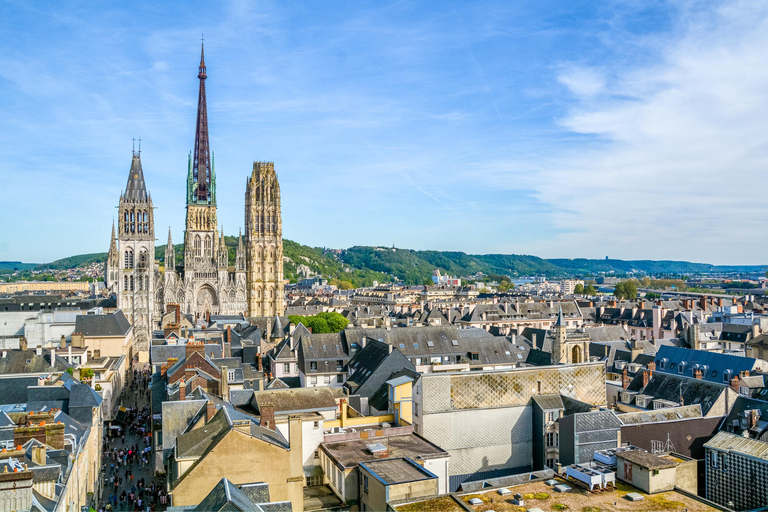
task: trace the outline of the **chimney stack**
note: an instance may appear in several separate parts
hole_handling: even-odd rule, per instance
[[[700,369],[694,369],[693,374],[694,374],[694,378],[698,380],[703,380],[703,371]]]
[[[737,393],[739,393],[739,386],[740,382],[738,377],[735,377],[730,380],[730,387]]]
[[[228,375],[228,371],[227,366],[221,366],[221,377],[220,381],[221,381],[220,387],[221,395],[222,399],[229,401]]]
[[[652,361],[647,364],[648,371],[649,370],[652,372],[656,370],[656,365],[655,361]]]
[[[41,466],[46,466],[46,450],[45,445],[37,445],[32,448],[31,458],[33,462]]]
[[[66,336],[64,335],[62,335],[60,339],[60,348],[65,348],[66,346]]]
[[[276,430],[275,424],[274,413],[274,406],[270,405],[263,405],[259,408],[260,416],[260,423],[262,427],[267,428],[271,430]]]
[[[184,379],[182,378],[179,383],[179,400],[185,400],[186,396],[186,384]]]
[[[648,384],[652,376],[652,372],[649,370],[642,372],[643,386],[644,389]]]
[[[217,411],[214,402],[210,401],[207,401],[206,418],[206,422],[208,422],[213,418]]]
[[[628,371],[626,367],[625,367],[622,372],[622,387],[623,389],[627,389],[630,383],[630,379],[628,375]]]

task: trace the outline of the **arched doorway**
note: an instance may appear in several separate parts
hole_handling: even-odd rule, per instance
[[[577,345],[573,347],[571,357],[571,362],[574,363],[581,363],[582,361],[581,348]]]
[[[204,316],[206,317],[211,314],[218,314],[218,303],[216,293],[212,287],[206,284],[201,287],[197,292],[196,309],[196,317]]]

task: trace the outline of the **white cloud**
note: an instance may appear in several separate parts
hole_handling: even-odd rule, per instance
[[[558,78],[558,81],[570,89],[575,95],[585,97],[593,96],[598,94],[604,92],[606,84],[605,77],[601,71],[593,68],[569,66]]]
[[[596,142],[580,152],[570,151],[548,162],[547,170],[538,171],[534,185],[538,199],[556,207],[555,223],[564,233],[539,248],[544,256],[572,256],[687,259],[706,262],[765,263],[764,219],[768,218],[768,204],[760,192],[766,189],[768,149],[765,120],[768,116],[768,57],[763,49],[768,45],[768,4],[738,1],[712,10],[682,8],[672,39],[667,33],[655,64],[638,66],[618,64],[611,71],[612,80],[604,81],[592,69],[573,67],[558,79],[580,97],[574,108],[560,121],[567,129],[594,137]]]

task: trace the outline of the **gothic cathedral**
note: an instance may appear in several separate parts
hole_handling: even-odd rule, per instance
[[[207,77],[204,55],[201,51],[198,105],[194,152],[189,155],[186,189],[186,222],[183,257],[178,265],[169,229],[163,269],[155,263],[154,230],[152,200],[146,189],[139,152],[134,154],[127,186],[120,199],[117,240],[114,228],[106,265],[105,278],[107,288],[117,296],[118,305],[134,325],[136,350],[141,361],[148,351],[153,329],[160,328],[159,322],[168,304],[179,304],[183,312],[201,320],[213,315],[275,316],[283,314],[283,251],[279,185],[273,163],[255,162],[252,174],[247,183],[245,198],[245,242],[239,237],[234,266],[229,266],[229,251],[225,243],[223,231],[218,232],[216,198],[216,178],[214,160],[209,143],[205,81]]]

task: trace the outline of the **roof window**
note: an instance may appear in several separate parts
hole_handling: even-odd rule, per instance
[[[430,347],[434,347],[434,342],[432,341],[427,341],[427,346]]]
[[[456,340],[452,340],[451,342],[452,346],[458,346],[458,341]]]

